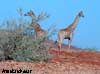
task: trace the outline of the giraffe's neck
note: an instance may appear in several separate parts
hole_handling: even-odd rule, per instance
[[[36,22],[36,17],[32,16],[31,15],[32,19],[32,24],[36,23],[37,21]]]
[[[31,23],[36,33],[37,32],[43,31],[39,24],[37,22],[35,17],[33,15],[32,18],[32,23]]]
[[[40,28],[40,26],[37,22],[35,17],[33,15],[32,18],[32,23],[31,23],[34,29],[37,30],[35,29]]]
[[[68,27],[72,30],[74,30],[76,27],[79,21],[80,16],[78,14],[75,18],[75,19],[71,25]]]

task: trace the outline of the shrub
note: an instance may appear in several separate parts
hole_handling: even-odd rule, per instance
[[[27,31],[27,30],[31,30],[31,28],[29,22],[23,19],[23,14],[22,9],[19,8],[18,12],[20,15],[19,21],[17,23],[15,19],[9,20],[8,19],[5,23],[1,24],[6,26],[1,28],[0,29],[0,49],[2,49],[4,53],[4,56],[7,60],[9,56],[11,58],[14,60],[23,61],[48,61],[46,60],[50,57],[48,53],[48,52],[50,45],[51,44],[47,43],[47,40],[44,40],[43,37],[38,37],[35,39],[34,40],[33,35],[29,35],[29,33],[32,31],[28,32]],[[41,14],[37,16],[37,21],[39,21],[45,19],[47,16],[48,18],[47,13],[43,14]]]

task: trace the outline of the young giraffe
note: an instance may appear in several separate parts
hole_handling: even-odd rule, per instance
[[[47,36],[47,32],[41,28],[41,27],[37,22],[36,17],[32,10],[31,10],[25,14],[23,15],[26,16],[30,16],[32,19],[32,23],[31,24],[35,32],[35,38],[38,37],[42,36],[46,38]]]
[[[80,16],[81,17],[84,17],[83,11],[80,11],[71,25],[70,25],[66,28],[65,29],[61,29],[58,33],[58,38],[56,42],[58,42],[58,48],[61,49],[61,46],[63,39],[68,39],[68,49],[70,49],[70,46],[72,41],[73,33],[79,21]]]

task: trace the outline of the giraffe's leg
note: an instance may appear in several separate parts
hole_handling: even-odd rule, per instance
[[[61,35],[58,40],[58,54],[57,54],[59,57],[61,50],[60,52],[62,45],[62,43],[63,39]]]
[[[72,39],[68,39],[68,49],[70,49],[71,45]]]
[[[57,39],[58,44],[58,48],[60,51],[62,43],[64,37],[63,36],[60,32],[58,35],[58,41]]]
[[[61,47],[61,43],[58,43],[58,48],[60,51]]]
[[[71,33],[69,38],[68,41],[68,49],[70,49],[72,40],[73,34],[74,33]]]

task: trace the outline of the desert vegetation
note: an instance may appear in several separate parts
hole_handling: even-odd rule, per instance
[[[48,51],[51,45],[50,44],[49,42],[48,44],[48,40],[44,40],[43,37],[37,37],[35,40],[34,36],[34,32],[32,32],[33,30],[32,26],[29,21],[25,20],[23,14],[23,10],[20,8],[17,10],[19,17],[18,19],[10,19],[5,21],[5,22],[1,24],[0,31],[0,60],[6,60],[10,59],[20,61],[32,61],[30,62],[35,61],[47,61],[48,57],[49,59]],[[42,12],[42,13],[39,14],[36,19],[37,19],[37,23],[39,21],[42,21],[50,17],[49,16],[47,13]],[[48,37],[52,36],[52,34],[54,34],[52,29],[50,27],[48,30]]]

